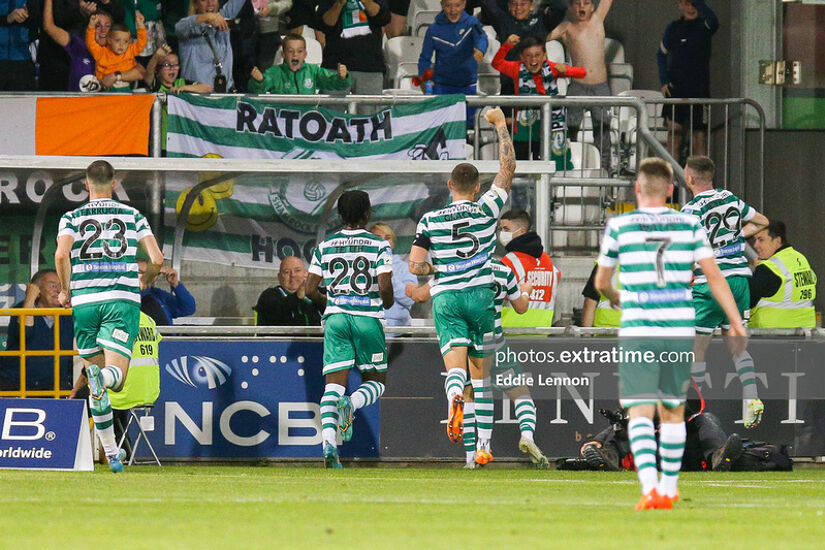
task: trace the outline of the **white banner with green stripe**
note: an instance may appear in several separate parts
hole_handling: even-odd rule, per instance
[[[464,95],[436,96],[420,103],[383,108],[373,115],[353,115],[325,108],[270,103],[249,98],[213,98],[190,94],[168,95],[168,124],[166,150],[169,157],[188,157],[219,156],[226,158],[293,159],[314,158],[409,159],[447,160],[465,158],[466,128],[466,109]]]
[[[201,181],[217,182],[203,191],[190,212],[184,239],[183,259],[187,261],[200,261],[246,267],[277,268],[282,258],[291,255],[301,256],[309,264],[319,230],[323,228],[327,236],[342,227],[342,223],[331,197],[343,189],[361,188],[369,193],[372,205],[371,223],[382,221],[388,223],[398,235],[395,253],[408,253],[418,221],[425,212],[445,205],[449,200],[445,174],[412,175],[400,173],[386,174],[312,173],[267,173],[221,174],[216,172],[188,173],[167,173],[165,203],[164,255],[171,257],[175,227],[181,207],[189,190]]]

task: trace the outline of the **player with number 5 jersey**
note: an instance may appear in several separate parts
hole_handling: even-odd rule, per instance
[[[510,190],[515,169],[515,154],[504,116],[500,109],[493,109],[486,114],[487,120],[495,125],[499,141],[500,169],[490,189],[475,201],[480,188],[478,170],[470,163],[461,163],[453,169],[447,184],[452,194],[452,202],[444,208],[425,214],[419,223],[409,258],[411,273],[421,276],[435,275],[430,292],[433,297],[433,316],[439,343],[447,372],[445,387],[449,406],[447,432],[451,441],[459,443],[462,439],[463,402],[462,397],[468,359],[470,363],[470,376],[476,400],[476,416],[478,424],[478,445],[475,462],[483,465],[493,459],[490,450],[493,411],[492,388],[485,372],[484,357],[491,352],[495,313],[491,257],[495,246],[497,223]],[[428,251],[433,263],[426,261]]]
[[[134,342],[139,330],[140,292],[157,274],[163,262],[163,257],[146,219],[137,209],[113,200],[112,192],[116,183],[112,166],[107,161],[94,161],[86,170],[86,184],[90,202],[60,217],[55,264],[62,288],[58,299],[64,307],[73,306],[74,332],[79,354],[83,360],[90,390],[90,409],[112,471],[116,473],[123,470],[122,457],[114,440],[113,419],[107,389],[119,390],[123,385],[126,376]],[[140,276],[136,259],[139,246],[149,257],[146,272]]]
[[[323,373],[325,377],[325,390],[320,403],[323,446],[325,467],[341,468],[337,447],[337,435],[340,430],[342,441],[349,441],[353,433],[354,412],[376,402],[384,392],[387,368],[386,342],[382,322],[384,310],[393,306],[392,269],[392,251],[388,242],[365,229],[371,215],[370,197],[365,191],[353,190],[342,194],[338,201],[338,210],[346,227],[318,244],[314,252],[306,284],[306,294],[314,302],[325,307],[323,318],[324,340]],[[349,370],[357,367],[363,382],[352,395],[345,395]],[[323,279],[326,287],[326,296],[320,293],[318,287]]]
[[[730,289],[716,264],[704,229],[696,217],[667,208],[666,201],[673,191],[671,166],[662,160],[651,158],[640,163],[635,189],[638,205],[636,210],[609,220],[602,243],[594,285],[615,306],[622,306],[619,334],[619,392],[622,405],[629,409],[628,436],[643,495],[635,509],[671,508],[678,497],[677,484],[685,443],[684,405],[690,377],[690,351],[694,334],[694,311],[691,298],[692,270],[696,262],[703,269],[711,292],[730,321],[731,335],[738,337],[730,343],[738,353],[745,349],[746,335]],[[612,276],[616,265],[621,265],[620,279],[621,293],[612,285]],[[659,442],[657,447],[653,418],[657,411],[660,419]],[[661,480],[657,472],[657,453],[661,460]]]
[[[752,275],[745,254],[746,240],[768,226],[769,220],[731,192],[723,189],[714,188],[715,165],[710,158],[703,156],[693,156],[688,158],[685,168],[686,184],[693,194],[693,199],[683,207],[682,211],[697,217],[707,232],[716,263],[730,286],[740,314],[747,324],[750,301],[749,279]],[[695,324],[697,335],[694,345],[694,360],[691,367],[693,379],[700,391],[706,375],[706,352],[715,329],[720,326],[725,336],[729,327],[727,318],[711,296],[706,277],[701,268],[696,266],[692,300],[696,316]],[[745,428],[752,428],[760,423],[764,410],[764,406],[758,395],[754,360],[746,349],[740,354],[732,357],[742,387]]]

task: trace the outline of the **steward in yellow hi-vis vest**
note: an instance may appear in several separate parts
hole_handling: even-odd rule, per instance
[[[505,305],[502,311],[502,327],[551,327],[553,323],[556,292],[561,273],[544,250],[541,240],[537,233],[529,230],[531,222],[529,214],[522,210],[511,210],[502,214],[500,222],[501,231],[499,240],[508,252],[500,261],[515,273],[518,283],[529,282],[533,288],[530,298],[528,309],[524,314],[518,315],[512,308]]]
[[[159,358],[159,344],[162,338],[157,331],[155,321],[141,311],[138,335],[133,346],[132,356],[124,385],[120,392],[109,391],[109,398],[114,409],[124,410],[147,404],[153,404],[159,395],[160,389]]]
[[[594,282],[597,267],[595,265],[581,294],[585,299],[582,316],[582,326],[605,327],[619,327],[621,318],[621,310],[612,308],[609,301],[596,290]],[[617,265],[612,277],[612,285],[618,290],[622,290],[618,278],[621,266]],[[587,317],[588,308],[590,308],[591,319]]]
[[[772,221],[768,228],[755,235],[754,246],[761,260],[754,273],[750,283],[751,289],[751,314],[749,326],[753,328],[813,328],[816,324],[814,304],[817,278],[806,257],[787,243],[785,223],[779,221]]]
[[[621,319],[621,310],[612,308],[608,299],[600,294],[594,317],[593,327],[619,327]],[[615,288],[620,291],[621,287],[619,280],[619,274],[621,267],[618,264],[613,276]]]

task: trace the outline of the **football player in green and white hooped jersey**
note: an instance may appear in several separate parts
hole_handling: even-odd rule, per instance
[[[316,303],[326,307],[323,315],[324,335],[323,373],[326,379],[325,390],[321,400],[321,413],[323,452],[326,467],[341,468],[337,450],[337,433],[340,429],[343,442],[352,438],[354,411],[375,403],[385,391],[387,365],[386,344],[382,322],[384,311],[393,305],[392,270],[392,251],[388,242],[364,229],[371,215],[369,195],[365,191],[355,190],[343,193],[338,201],[338,210],[346,227],[317,245],[313,255],[306,284],[306,295]],[[361,374],[362,383],[352,396],[345,395],[349,370],[355,366]],[[327,290],[326,297],[317,290],[322,278]]]
[[[636,210],[609,220],[602,243],[595,283],[597,289],[622,311],[619,333],[620,351],[650,354],[654,359],[625,355],[619,363],[619,391],[622,405],[629,409],[628,435],[643,495],[635,509],[670,508],[678,498],[677,482],[685,443],[684,405],[690,377],[690,351],[695,332],[691,290],[693,263],[698,263],[705,273],[710,290],[729,319],[733,346],[740,352],[745,348],[747,338],[736,304],[725,279],[714,261],[705,230],[695,217],[666,208],[666,201],[673,191],[671,167],[661,159],[645,159],[640,165],[635,188],[638,206]],[[612,286],[611,278],[616,264],[623,266],[620,273],[621,294]],[[661,420],[657,445],[653,421],[657,409]],[[662,476],[657,479],[657,446],[661,460]],[[679,360],[673,361],[674,350]]]
[[[73,307],[74,332],[79,354],[83,360],[90,390],[90,409],[111,469],[115,473],[122,471],[124,454],[118,451],[114,436],[112,411],[107,389],[120,390],[126,377],[134,341],[138,333],[140,309],[140,292],[157,274],[163,262],[163,256],[144,216],[136,209],[111,199],[115,183],[114,169],[107,161],[98,160],[87,167],[85,184],[89,192],[89,203],[61,216],[54,262],[63,288],[57,300],[65,307]],[[136,255],[138,246],[142,247],[149,257],[145,274],[139,275]]]
[[[493,420],[492,389],[484,371],[484,357],[489,355],[494,327],[493,278],[490,263],[496,240],[496,226],[511,187],[516,164],[512,141],[502,111],[494,108],[486,114],[487,120],[495,125],[499,141],[500,169],[490,189],[476,203],[475,196],[480,187],[477,168],[468,163],[461,163],[454,168],[447,184],[452,193],[452,203],[444,208],[427,213],[421,218],[409,257],[410,271],[419,276],[435,275],[431,290],[433,298],[433,316],[447,375],[445,386],[449,407],[447,428],[448,438],[457,443],[462,440],[463,402],[462,396],[468,358],[470,362],[470,376],[476,399],[476,415],[478,426],[478,447],[476,463],[485,464],[491,460],[490,444]],[[429,250],[432,264],[425,261]]]
[[[740,314],[746,321],[749,316],[750,293],[748,279],[752,276],[745,253],[746,240],[768,226],[769,222],[767,218],[729,191],[712,187],[715,170],[713,161],[705,156],[692,156],[687,159],[685,174],[687,185],[695,197],[681,210],[698,218],[707,231],[716,262],[725,277],[737,303]],[[696,313],[696,328],[697,334],[694,345],[693,379],[700,389],[706,375],[705,354],[715,328],[720,325],[725,335],[728,328],[727,318],[710,295],[706,278],[699,266],[694,271],[693,303]],[[745,349],[740,355],[733,354],[733,361],[742,385],[744,404],[744,426],[751,429],[760,423],[765,406],[758,397],[754,361]]]
[[[522,314],[528,310],[532,286],[529,282],[517,283],[515,272],[494,258],[491,265],[493,270],[495,295],[494,300],[495,313],[493,351],[494,362],[491,371],[491,379],[494,386],[498,375],[504,377],[510,375],[517,376],[522,374],[521,367],[517,362],[506,359],[509,349],[503,335],[501,315],[504,301],[508,299],[515,313]],[[520,451],[528,455],[532,463],[541,469],[549,467],[549,462],[533,440],[536,424],[536,406],[526,385],[518,386],[497,386],[512,400],[521,435],[519,446]],[[473,469],[476,465],[475,460],[477,447],[474,391],[465,383],[463,417],[463,439],[466,457],[466,468]],[[416,287],[407,293],[414,301],[421,303],[430,299],[430,283]]]

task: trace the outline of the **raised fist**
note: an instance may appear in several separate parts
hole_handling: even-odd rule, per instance
[[[260,82],[264,80],[263,74],[257,66],[254,66],[251,72],[251,77],[257,81]]]
[[[496,107],[496,108],[490,110],[485,113],[485,119],[492,124],[496,126],[501,125],[506,125],[505,116],[503,112],[500,108]]]

